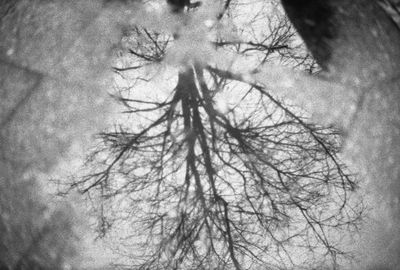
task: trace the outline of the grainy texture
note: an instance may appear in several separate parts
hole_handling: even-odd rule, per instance
[[[392,16],[379,5],[378,1],[362,0],[353,1],[341,0],[317,1],[305,1],[281,0],[289,17],[323,70],[320,79],[340,84],[352,91],[358,96],[353,117],[344,127],[347,136],[346,145],[346,153],[354,162],[363,176],[372,188],[377,204],[372,206],[375,208],[376,229],[371,229],[366,245],[362,247],[367,257],[366,261],[374,259],[376,264],[381,264],[390,269],[398,269],[400,254],[400,240],[395,235],[399,235],[400,209],[399,202],[400,194],[400,125],[400,31]]]
[[[112,45],[119,41],[117,20],[122,19],[124,12],[115,4],[104,5],[103,1],[88,0],[68,1],[18,0],[20,1],[0,1],[0,197],[0,267],[12,269],[63,269],[68,266],[75,247],[74,222],[71,210],[49,205],[39,184],[44,182],[39,176],[44,172],[51,170],[60,159],[67,154],[72,142],[82,146],[98,128],[105,124],[105,115],[109,111],[106,99],[110,75],[109,64]]]

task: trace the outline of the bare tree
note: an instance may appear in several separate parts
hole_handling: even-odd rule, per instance
[[[251,268],[288,269],[295,267],[338,267],[342,259],[348,256],[339,233],[348,238],[357,228],[363,206],[350,196],[357,187],[356,179],[337,156],[341,146],[341,135],[336,129],[311,124],[303,110],[273,96],[265,88],[253,83],[237,82],[232,74],[215,66],[197,60],[185,65],[175,74],[176,85],[171,87],[169,95],[161,97],[156,94],[135,93],[135,87],[121,88],[116,98],[123,106],[128,120],[114,129],[99,134],[99,145],[89,158],[87,166],[91,172],[73,181],[72,186],[87,194],[98,198],[94,206],[99,216],[99,232],[102,237],[113,233],[113,227],[126,230],[128,226],[134,229],[124,234],[122,243],[127,247],[120,250],[129,260],[130,267],[141,269],[247,269]],[[264,6],[247,27],[255,27],[240,39],[233,41],[219,36],[211,44],[221,51],[233,50],[238,54],[255,61],[255,68],[269,61],[278,61],[312,72],[316,70],[316,65],[295,37],[295,31],[276,5]],[[167,49],[185,37],[181,32],[163,33],[133,25],[126,33],[128,44],[123,58],[134,64],[116,67],[115,72],[123,78],[133,70],[137,81],[149,81],[138,69],[164,61]],[[223,9],[217,16],[217,24],[223,24],[225,20],[233,20],[240,12],[240,5],[226,1]],[[265,23],[267,31],[259,33],[253,32],[260,20]],[[195,12],[195,8],[189,8],[187,12]],[[272,7],[276,13],[269,16]]]
[[[394,217],[386,226],[382,226],[381,234],[371,234],[372,243],[382,242],[373,248],[374,259],[379,257],[382,263],[387,268],[396,269],[398,265],[398,247],[400,242],[396,236],[399,230],[397,226],[390,226],[390,224],[398,224],[399,215],[398,198],[399,179],[397,166],[399,159],[398,150],[399,144],[398,127],[399,117],[397,72],[399,63],[398,54],[399,34],[398,27],[394,24],[398,19],[388,16],[393,10],[395,0],[375,1],[360,0],[356,1],[333,1],[326,1],[325,10],[330,16],[319,18],[318,22],[324,23],[329,20],[328,26],[333,27],[333,35],[325,36],[322,45],[321,58],[313,47],[313,40],[319,40],[322,32],[315,32],[300,28],[318,25],[311,19],[292,11],[290,17],[323,70],[318,76],[309,76],[286,69],[277,68],[269,69],[262,69],[263,73],[257,73],[261,68],[248,67],[255,73],[245,74],[236,73],[228,68],[224,69],[213,66],[202,65],[204,62],[196,63],[188,68],[193,74],[183,69],[176,77],[176,81],[181,82],[180,78],[194,78],[195,82],[184,84],[197,86],[191,95],[185,94],[185,99],[193,99],[199,103],[198,108],[203,125],[202,129],[206,131],[206,141],[211,153],[213,140],[213,136],[204,97],[200,95],[204,89],[198,87],[200,80],[198,74],[203,74],[212,100],[206,104],[212,104],[210,112],[214,110],[218,113],[209,118],[217,123],[216,134],[226,133],[226,138],[214,140],[219,145],[232,145],[234,156],[254,156],[245,151],[255,149],[252,139],[243,140],[246,144],[239,143],[228,131],[229,124],[240,131],[243,136],[243,129],[248,128],[242,126],[233,119],[233,115],[242,119],[247,119],[242,112],[233,112],[229,106],[223,111],[219,105],[223,92],[219,90],[213,93],[219,83],[219,89],[240,91],[238,87],[253,87],[251,92],[256,96],[262,96],[265,104],[274,107],[268,102],[267,93],[289,93],[292,99],[310,108],[313,113],[322,115],[322,122],[334,123],[340,126],[347,136],[345,142],[350,146],[345,154],[351,157],[359,167],[361,171],[365,171],[367,176],[375,186],[375,195],[381,200],[379,206],[389,205]],[[1,184],[2,192],[9,190],[9,195],[6,191],[1,197],[2,202],[1,223],[2,229],[17,221],[19,216],[13,216],[11,222],[9,216],[15,213],[15,207],[22,207],[18,213],[36,213],[36,215],[25,216],[17,222],[19,226],[12,227],[13,232],[17,237],[22,236],[20,244],[27,247],[38,234],[28,232],[33,229],[29,224],[38,224],[31,220],[23,219],[38,217],[43,225],[50,220],[50,224],[53,224],[52,218],[48,219],[42,216],[43,212],[39,208],[44,207],[37,193],[42,191],[29,191],[37,188],[30,180],[29,185],[34,185],[32,189],[21,184],[12,182],[11,180],[19,181],[32,174],[34,175],[39,171],[45,171],[52,167],[64,153],[71,141],[80,140],[76,134],[76,128],[82,131],[81,134],[85,134],[89,131],[81,128],[92,121],[81,122],[81,115],[87,115],[89,111],[96,111],[92,105],[88,106],[99,91],[83,91],[83,89],[90,90],[99,89],[100,74],[107,62],[108,56],[107,52],[112,42],[105,42],[104,37],[113,36],[112,41],[117,39],[112,34],[111,28],[106,27],[111,17],[106,15],[118,14],[117,19],[123,18],[125,13],[116,11],[114,1],[76,1],[72,2],[54,1],[22,1],[1,1],[0,6],[0,61],[1,97],[0,124]],[[208,183],[212,183],[208,179],[203,151],[201,147],[201,137],[197,134],[189,136],[178,129],[168,128],[172,131],[166,140],[173,141],[174,149],[177,153],[182,153],[184,166],[187,162],[189,141],[194,141],[195,162],[200,164],[197,169],[202,181],[205,191],[210,190],[209,193],[205,193],[209,207],[207,211],[211,211],[213,215],[208,216],[198,215],[205,220],[214,217],[222,222],[219,228],[214,227],[215,232],[220,232],[221,237],[214,241],[223,243],[215,250],[226,257],[217,257],[217,262],[226,261],[234,265],[234,261],[230,257],[229,240],[225,218],[225,205],[227,205],[230,231],[233,241],[238,234],[236,228],[232,227],[239,214],[232,206],[240,204],[237,199],[228,199],[231,193],[224,193],[218,187],[222,177],[223,169],[215,169],[219,164],[217,155],[211,155],[212,163],[215,172],[213,181],[216,185],[218,194],[223,200],[213,194]],[[251,42],[244,42],[230,39],[214,40],[217,50],[237,51],[248,56],[260,55],[266,66],[272,58],[271,52],[279,54],[285,52],[294,53],[295,58],[288,57],[285,61],[275,54],[276,59],[289,65],[287,61],[293,64],[294,59],[301,62],[304,55],[297,50],[292,51],[294,43],[286,49],[272,50],[262,44],[270,45],[269,40],[257,39],[253,36]],[[140,66],[147,65],[154,60],[163,61],[165,50],[175,44],[185,34],[175,35],[171,33],[165,34],[160,31],[156,33],[148,31],[151,36],[159,38],[157,42],[146,37],[147,33],[143,32],[144,36],[139,41],[154,45],[156,47],[140,46],[131,46],[132,51],[139,55],[134,61],[141,59]],[[15,261],[7,259],[3,256],[5,250],[15,255],[21,254],[20,249],[14,247],[11,235],[6,235],[3,230],[1,236],[2,268],[13,266]],[[116,171],[121,175],[122,169],[114,170],[110,169],[110,175],[108,185],[104,181],[103,189],[108,188],[102,198],[103,206],[108,206],[106,200],[108,195],[117,193],[114,184],[124,182],[112,181]],[[263,169],[261,175],[265,176],[268,172],[272,172],[272,179],[277,181],[277,170],[262,161],[252,158],[238,170],[246,169],[247,164],[254,164]],[[301,123],[289,114],[285,114],[293,123],[297,123],[299,127],[296,131],[309,126],[313,130],[319,130],[318,137],[325,138],[326,133],[337,136],[337,132],[333,130],[327,130],[321,133],[321,129],[313,125]],[[129,206],[131,211],[137,211],[140,215],[141,205],[149,205],[140,198],[146,193],[136,193],[139,197],[132,198],[133,204],[126,200],[120,206]],[[184,117],[182,113],[182,97],[176,104],[174,117],[168,119],[181,119],[180,127],[184,126]],[[232,14],[233,10],[230,1],[226,1],[226,8],[216,16],[222,21]],[[291,5],[306,5],[310,5],[308,10],[319,11],[316,5],[317,1],[308,1],[312,4],[307,4],[291,1],[285,1],[289,11]],[[281,102],[280,103],[301,120],[305,118],[300,110]],[[114,70],[125,77],[128,71],[122,69],[138,70],[137,66],[125,65]],[[26,200],[13,202],[13,194],[19,194],[32,195],[32,201]],[[327,147],[336,155],[338,141],[329,136],[324,142],[334,142]],[[174,210],[168,217],[171,225],[179,223],[180,215]],[[236,246],[233,253],[238,263],[245,262],[244,256],[240,257],[237,251],[244,248],[241,246]],[[142,58],[139,56],[152,56],[151,51],[144,50],[144,48],[152,48],[159,53],[155,59],[149,59]],[[54,247],[50,242],[44,241],[45,246],[41,262],[45,262],[49,246]],[[284,221],[270,222],[276,227],[272,232],[277,232],[278,228],[285,228]],[[239,30],[248,29],[246,37],[247,39],[255,29],[250,26]],[[103,225],[112,224],[109,216],[104,216]],[[184,10],[190,13],[199,7],[187,6]],[[123,193],[124,189],[119,189],[120,198],[126,198],[127,192]],[[311,71],[315,69],[314,61],[307,61]],[[254,113],[257,117],[252,121],[269,118]],[[254,128],[257,124],[253,122],[249,134],[255,134]],[[129,148],[120,159],[125,157],[128,152],[132,153],[135,148]],[[122,212],[120,218],[126,217],[126,221],[130,223],[128,215]],[[385,13],[377,3],[384,3],[389,3],[384,7]],[[128,100],[128,111],[131,111],[133,101]],[[188,188],[191,193],[195,192],[193,182]],[[270,57],[265,59],[263,54],[258,54],[261,50]],[[189,118],[193,122],[194,110],[192,105],[192,113]],[[122,95],[121,100],[127,98],[132,100],[131,96]],[[310,129],[308,133],[300,137],[304,139],[311,134]],[[137,76],[138,80],[149,79],[144,76]],[[158,129],[165,130],[165,125],[159,124]],[[138,130],[129,129],[129,133],[136,134]],[[176,179],[184,179],[185,172],[181,176],[177,175]],[[245,174],[245,179],[258,179]],[[174,245],[161,244],[161,247],[174,247]],[[62,220],[55,213],[54,217],[55,221]],[[35,232],[40,232],[40,226],[33,228]],[[171,108],[171,104],[167,104],[162,108],[166,109]],[[240,183],[240,178],[235,179],[231,183]],[[265,153],[257,147],[255,153]],[[186,18],[191,16],[182,15],[178,13],[180,18]],[[154,106],[165,105],[161,102],[156,102]],[[233,84],[232,80],[237,80],[243,83]],[[249,81],[249,77],[243,75],[250,75],[255,79]],[[157,48],[156,44],[162,44],[166,46]],[[257,99],[252,98],[250,103],[254,104]],[[175,209],[174,204],[164,204]],[[141,124],[147,124],[143,119],[136,127]],[[240,150],[243,144],[248,150]],[[285,176],[284,181],[294,179]],[[194,179],[193,173],[189,170],[189,175]],[[324,54],[327,45],[329,49],[328,53]],[[246,107],[245,112],[248,112],[247,107],[242,102],[242,107]],[[244,6],[235,10],[246,10]],[[388,220],[382,217],[382,224]],[[161,248],[159,254],[166,254]],[[314,106],[321,103],[327,106]],[[272,120],[277,121],[277,117],[271,117]],[[192,195],[195,200],[200,201],[196,196]],[[102,31],[109,29],[106,35]],[[155,243],[149,238],[149,244]],[[148,145],[149,149],[157,146]],[[111,188],[115,188],[114,192],[110,193]],[[103,226],[105,233],[108,226]],[[206,239],[207,234],[200,234]],[[149,257],[142,257],[148,262]],[[129,140],[130,136],[122,137]],[[281,211],[278,218],[285,212]],[[115,137],[121,139],[118,133]],[[110,160],[116,156],[110,155]],[[229,172],[224,177],[229,178]],[[267,183],[272,183],[269,177]],[[246,268],[246,262],[241,266]],[[227,151],[222,148],[219,152]],[[249,123],[248,119],[242,123]],[[133,173],[140,173],[140,169]],[[268,217],[275,216],[268,213]],[[239,228],[246,228],[241,224]],[[231,44],[222,44],[227,41]],[[126,3],[131,1],[118,1]],[[221,110],[224,117],[220,116]],[[114,11],[110,14],[110,8]],[[149,102],[149,98],[143,101]],[[264,134],[261,138],[267,138]],[[174,160],[180,160],[176,156]],[[278,170],[284,170],[278,166]],[[171,180],[174,185],[177,182]],[[37,209],[30,212],[29,209]],[[156,245],[148,245],[154,248]],[[118,162],[113,165],[122,164]],[[290,172],[288,168],[283,169]],[[165,101],[170,102],[171,98]],[[165,257],[160,258],[161,262]],[[78,93],[88,93],[83,95]],[[252,260],[247,258],[247,262]],[[170,194],[179,194],[174,192]],[[152,239],[161,239],[156,237]],[[122,10],[126,10],[125,6]]]

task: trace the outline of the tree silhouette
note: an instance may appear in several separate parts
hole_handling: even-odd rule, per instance
[[[203,15],[209,1],[203,1],[200,8],[184,8],[182,14],[162,15],[155,12],[150,16],[133,1],[37,1],[18,0],[0,2],[0,89],[1,93],[0,126],[0,203],[0,268],[13,268],[16,262],[20,268],[64,268],[57,257],[70,261],[63,247],[70,245],[69,214],[50,214],[48,201],[42,201],[35,180],[36,172],[51,169],[67,151],[71,142],[79,141],[93,129],[93,121],[104,122],[105,107],[96,102],[104,73],[108,66],[110,48],[117,40],[120,27],[129,21],[143,22],[143,28],[126,27],[125,39],[129,41],[115,70],[119,75],[120,99],[129,112],[150,105],[162,107],[158,113],[171,107],[163,101],[171,101],[180,78],[194,78],[195,91],[185,94],[186,99],[197,101],[201,122],[208,142],[218,197],[214,196],[209,184],[200,135],[185,135],[181,96],[177,102],[172,119],[180,119],[180,126],[176,122],[167,138],[186,166],[190,141],[193,145],[195,162],[205,194],[208,216],[197,215],[199,220],[215,221],[212,239],[203,232],[195,242],[185,241],[186,224],[194,225],[194,212],[189,212],[191,219],[180,218],[188,211],[176,211],[174,204],[164,200],[162,223],[168,218],[169,222],[162,232],[177,232],[171,237],[161,237],[156,233],[146,234],[136,229],[142,224],[150,225],[157,212],[147,216],[153,199],[146,191],[130,193],[121,179],[145,179],[140,165],[136,171],[128,171],[137,159],[133,157],[122,166],[119,160],[110,168],[107,182],[101,180],[86,192],[91,195],[100,194],[98,207],[101,232],[107,235],[124,222],[135,229],[131,231],[115,230],[126,245],[125,250],[130,263],[143,266],[179,262],[175,259],[189,245],[208,250],[210,239],[219,244],[213,253],[206,253],[207,266],[214,264],[226,268],[234,264],[247,268],[254,257],[241,255],[240,250],[251,250],[252,245],[242,246],[237,228],[248,228],[241,235],[266,231],[250,227],[251,216],[245,208],[247,225],[234,226],[242,213],[234,209],[243,193],[239,188],[235,198],[228,189],[221,190],[221,174],[227,180],[231,174],[213,153],[211,127],[203,95],[203,88],[199,88],[199,74],[203,74],[216,116],[210,114],[221,123],[214,124],[217,135],[228,134],[217,141],[225,158],[232,153],[222,146],[233,142],[233,161],[239,156],[252,157],[247,151],[254,149],[253,139],[245,136],[241,122],[235,122],[234,116],[240,119],[252,119],[253,136],[260,138],[254,123],[269,114],[250,113],[259,98],[235,99],[235,93],[252,88],[252,96],[259,94],[268,108],[277,104],[268,98],[268,94],[285,94],[294,101],[306,106],[312,113],[319,114],[321,123],[338,124],[345,133],[344,141],[347,146],[343,155],[351,159],[373,187],[377,230],[365,233],[369,244],[357,243],[366,257],[356,268],[369,269],[397,269],[399,262],[399,193],[399,82],[398,78],[400,41],[398,0],[384,0],[324,1],[322,14],[318,12],[318,1],[296,1],[282,0],[290,18],[323,71],[315,73],[315,65],[298,46],[291,27],[282,27],[283,32],[261,31],[274,29],[278,22],[288,26],[286,19],[271,19],[274,9],[259,13],[256,20],[249,17],[247,2],[224,1],[212,20],[192,21],[198,14]],[[337,131],[308,124],[308,117],[298,108],[275,97],[287,111],[278,106],[270,118],[275,126],[282,119],[288,119],[307,132],[298,137],[316,142],[309,128],[326,144],[336,160],[336,149],[341,144]],[[117,129],[114,141],[107,139],[108,145],[99,144],[98,156],[93,155],[93,173],[104,171],[121,152],[108,146],[122,146],[130,137],[120,135],[119,130],[136,134],[157,115],[149,112],[147,119],[143,111],[126,115],[130,122]],[[132,79],[143,82],[159,71],[156,64],[170,64],[181,69],[168,69],[169,76],[175,71],[175,77],[156,86],[158,97],[153,94],[156,90],[140,93],[138,85],[131,89]],[[250,73],[235,72],[236,65],[217,66],[229,52],[245,58]],[[257,164],[264,176],[270,171],[268,181],[280,179],[275,169],[254,158],[249,158],[247,164]],[[276,253],[270,248],[260,252],[270,263],[282,264],[288,260],[277,257],[287,240]],[[205,59],[187,49],[192,45],[197,49],[213,48],[219,53]],[[290,239],[291,243],[307,246],[316,234],[312,230],[304,238]],[[282,236],[285,222],[268,222],[271,232]],[[229,124],[239,130],[246,144],[239,143],[228,131]],[[273,220],[274,207],[264,205],[259,207]],[[168,187],[182,189],[185,185],[178,185],[169,175],[162,184],[173,182]],[[139,247],[147,243],[149,248],[141,253],[132,248],[132,238]],[[197,255],[192,247],[182,261],[187,264],[195,261],[188,257]],[[250,238],[255,243],[261,238],[275,247],[277,242],[270,237]],[[321,261],[317,251],[331,250],[319,242],[322,249],[313,249],[316,261]],[[272,162],[270,148],[267,156],[258,146],[255,153],[263,152],[264,160]],[[227,183],[237,186],[243,178],[233,176]],[[204,38],[204,32],[212,35],[217,27],[223,30],[211,39]],[[153,155],[139,147],[148,157],[144,162],[148,169]],[[131,147],[121,156],[121,160],[137,151]],[[252,170],[246,169],[245,178],[256,182],[257,178],[249,176]],[[251,11],[260,11],[259,3],[252,1]],[[279,190],[279,202],[290,193]],[[190,123],[194,122],[194,110],[190,104]],[[279,37],[291,37],[287,41],[271,42]],[[122,89],[121,78],[127,78],[126,90]],[[195,193],[194,181],[190,181],[189,192]],[[156,22],[159,16],[176,19]],[[293,65],[298,69],[306,69],[307,73],[290,70]],[[288,164],[286,156],[272,155]],[[173,245],[178,237],[186,246]],[[183,183],[185,173],[174,174]],[[84,190],[90,186],[83,182],[76,182]],[[289,67],[269,66],[276,61]],[[190,30],[201,28],[203,33],[196,31],[190,36]],[[236,35],[226,35],[227,30],[235,30]],[[168,122],[151,130],[164,129]],[[339,239],[328,234],[331,243]],[[238,171],[243,171],[244,165],[239,162]],[[304,253],[292,259],[307,258]],[[321,28],[327,22],[329,32]],[[189,171],[190,180],[195,179],[193,172]],[[156,145],[148,145],[148,149],[157,149]],[[147,253],[154,257],[136,256]],[[179,160],[177,156],[170,154],[171,159]],[[193,194],[193,203],[200,200]],[[91,113],[96,116],[84,121]],[[261,138],[270,138],[263,132]],[[171,96],[166,98],[167,88]]]
[[[361,216],[362,206],[349,197],[357,186],[356,180],[337,155],[341,146],[341,134],[333,128],[311,124],[303,110],[271,95],[265,88],[253,83],[236,82],[234,76],[220,68],[197,60],[182,61],[173,79],[159,88],[169,88],[169,93],[136,91],[135,86],[121,87],[115,97],[123,106],[126,120],[113,129],[99,134],[99,144],[88,159],[87,167],[89,171],[84,177],[74,179],[72,186],[96,199],[94,206],[99,216],[99,235],[104,237],[114,232],[121,238],[119,252],[129,258],[130,266],[139,269],[233,269],[263,268],[272,269],[291,268],[297,265],[315,267],[331,264],[335,267],[349,254],[345,251],[339,232],[348,237],[356,227]],[[267,31],[255,34],[244,33],[239,41],[217,36],[210,42],[220,51],[234,51],[258,65],[271,61],[278,61],[313,72],[318,69],[307,52],[299,45],[293,29],[276,5],[264,7],[262,15]],[[126,64],[114,68],[115,72],[132,84],[150,80],[152,73],[139,70],[167,61],[167,50],[185,39],[185,33],[162,33],[135,25],[125,32],[126,45],[121,57]],[[216,25],[235,18],[240,8],[226,0],[222,14],[218,13]],[[250,23],[255,25],[261,21],[251,18]],[[275,8],[275,13],[271,15],[269,8]]]

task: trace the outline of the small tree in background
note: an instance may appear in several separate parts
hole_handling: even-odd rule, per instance
[[[355,180],[337,155],[341,145],[341,137],[337,130],[310,124],[305,111],[273,96],[264,88],[252,83],[237,82],[232,74],[201,59],[207,51],[202,51],[202,46],[210,46],[222,57],[233,52],[255,68],[267,62],[278,62],[313,72],[317,67],[299,42],[293,29],[275,2],[270,3],[258,2],[259,12],[249,19],[249,9],[244,2],[223,1],[211,24],[206,15],[193,19],[198,12],[204,12],[205,6],[200,9],[187,7],[172,15],[170,25],[179,25],[170,32],[133,25],[124,34],[120,61],[114,69],[117,75],[119,94],[114,97],[124,106],[124,123],[100,134],[98,147],[90,156],[86,165],[90,171],[86,176],[75,179],[72,185],[88,195],[97,197],[94,208],[98,216],[100,237],[109,235],[114,247],[128,260],[129,267],[140,269],[290,269],[296,266],[311,267],[336,266],[348,255],[343,244],[343,238],[349,237],[357,227],[362,207],[350,197],[357,186]],[[171,77],[154,85],[150,82],[161,71]],[[207,30],[214,33],[210,43],[201,38]],[[140,86],[147,83],[157,88],[145,91]],[[225,33],[227,24],[235,31],[235,35]],[[178,64],[177,68],[166,68],[162,63]]]

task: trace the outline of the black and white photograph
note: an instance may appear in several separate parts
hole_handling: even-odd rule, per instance
[[[400,270],[400,0],[0,0],[0,270]]]

